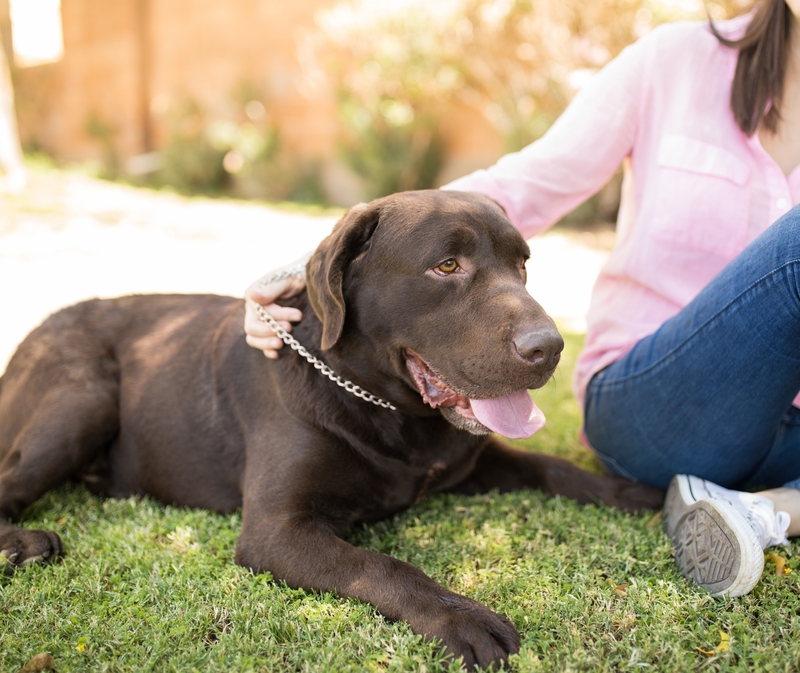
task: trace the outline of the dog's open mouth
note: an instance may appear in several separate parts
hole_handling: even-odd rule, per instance
[[[436,373],[415,353],[406,351],[406,365],[414,380],[424,401],[433,408],[440,407],[449,411],[445,416],[453,423],[451,413],[473,423],[465,423],[463,427],[477,434],[477,428],[468,427],[476,423],[488,430],[507,437],[519,439],[530,437],[545,425],[545,416],[533,401],[525,388],[506,396],[487,399],[472,399],[455,391],[446,385]]]

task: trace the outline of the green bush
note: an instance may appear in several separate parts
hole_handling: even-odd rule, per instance
[[[403,106],[400,102],[387,98],[383,99],[376,110],[368,112],[345,93],[342,98],[348,99],[340,108],[344,128],[340,145],[340,153],[346,165],[362,179],[366,198],[371,199],[401,191],[428,188],[432,187],[443,162],[442,144],[436,125],[436,120],[431,117],[419,117],[412,108]],[[402,107],[400,114],[394,111]]]
[[[150,177],[150,181],[158,185],[167,185],[188,193],[226,193],[245,198],[256,198],[320,203],[324,200],[319,176],[320,170],[317,162],[303,160],[292,156],[282,148],[279,131],[266,112],[266,108],[256,97],[228,106],[237,112],[226,118],[212,115],[194,100],[184,101],[169,112],[170,135],[167,144],[159,153],[158,168]]]
[[[369,197],[404,189],[433,186],[445,153],[440,133],[454,102],[474,108],[496,128],[507,152],[519,149],[541,136],[560,114],[582,82],[628,44],[660,22],[684,18],[703,18],[703,6],[692,7],[669,0],[526,0],[451,0],[447,2],[408,0],[398,4],[381,0],[351,0],[317,14],[318,32],[308,38],[306,66],[313,79],[326,78],[337,95],[341,132],[341,151],[344,161],[361,177]],[[735,0],[722,0],[708,5],[709,12],[720,18],[739,6]]]
[[[189,101],[180,105],[172,116],[170,138],[161,153],[161,166],[153,177],[157,183],[172,186],[181,191],[194,192],[219,192],[227,185],[228,175],[223,167],[223,160],[229,148],[215,140],[209,132],[210,126],[205,111],[194,101]]]

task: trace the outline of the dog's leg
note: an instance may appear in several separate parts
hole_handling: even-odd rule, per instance
[[[563,495],[584,504],[601,502],[628,511],[636,511],[642,509],[658,509],[663,505],[664,490],[642,483],[637,483],[621,477],[590,473],[563,459],[544,454],[516,449],[492,436],[481,454],[472,473],[451,491],[469,494],[483,493],[493,489],[508,491],[528,488],[541,490],[549,495]]]
[[[236,563],[257,571],[270,571],[276,579],[284,580],[289,586],[335,592],[341,596],[354,597],[369,603],[390,619],[406,621],[417,634],[441,640],[450,654],[464,659],[467,670],[506,662],[509,655],[519,650],[520,641],[516,630],[510,622],[473,600],[446,590],[413,565],[385,555],[354,547],[338,537],[331,526],[314,516],[264,517],[262,508],[255,517],[245,502],[242,534],[237,544]]]
[[[25,405],[19,395],[9,400],[9,386],[4,386],[1,409],[16,411],[16,418],[0,417],[0,556],[8,570],[16,566],[57,556],[62,552],[62,544],[57,534],[51,531],[23,529],[13,524],[25,508],[46,492],[68,479],[102,447],[112,440],[118,430],[116,384],[85,383],[79,387],[75,385],[53,387],[47,392],[35,397],[28,395]]]

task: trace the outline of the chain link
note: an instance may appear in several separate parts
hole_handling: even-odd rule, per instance
[[[366,401],[381,407],[396,411],[396,407],[390,403],[369,392],[352,382],[339,376],[327,365],[322,361],[314,356],[285,330],[278,323],[261,304],[253,302],[254,307],[260,319],[267,324],[284,343],[304,358],[325,376],[348,392]],[[303,272],[306,268],[301,266],[279,272],[262,281],[260,285],[267,285]]]
[[[299,275],[305,272],[305,265],[298,265],[281,271],[280,271],[260,281],[260,285],[265,286],[278,281],[283,280],[292,276]]]

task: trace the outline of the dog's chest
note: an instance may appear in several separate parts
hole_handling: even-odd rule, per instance
[[[437,491],[448,471],[447,466],[439,460],[426,470],[396,469],[377,478],[370,487],[361,492],[361,505],[358,509],[356,520],[370,522],[389,517],[419,503],[427,496]]]
[[[362,518],[375,520],[391,515],[418,503],[428,496],[452,488],[465,479],[474,467],[480,450],[480,444],[473,441],[469,440],[453,446],[448,442],[443,442],[432,445],[417,445],[417,451],[411,450],[411,461],[400,461],[391,459],[377,460],[372,473],[372,488],[368,488],[363,492],[373,496],[365,498],[369,503],[362,512]]]

